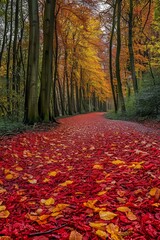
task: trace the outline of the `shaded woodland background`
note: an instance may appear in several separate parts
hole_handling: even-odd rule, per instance
[[[0,121],[22,121],[27,124],[33,124],[37,122],[45,122],[54,121],[55,117],[95,111],[103,111],[114,110],[115,113],[133,118],[138,117],[144,118],[150,116],[159,118],[160,107],[160,2],[156,0],[109,0],[105,1],[87,0],[45,0],[24,1],[20,0],[1,0],[0,7]]]

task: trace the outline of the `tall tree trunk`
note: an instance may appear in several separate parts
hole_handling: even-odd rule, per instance
[[[54,56],[55,61],[54,66],[54,78],[53,82],[54,80],[53,87],[53,97],[54,111],[54,115],[57,116],[58,116],[58,108],[57,104],[56,87],[57,80],[58,70],[58,55],[59,47],[58,38],[57,23],[57,17],[59,10],[59,8],[56,13],[55,20],[55,41]]]
[[[7,81],[6,85],[7,89],[7,94],[8,106],[7,108],[10,115],[12,111],[12,100],[11,102],[12,94],[12,86],[10,76],[10,70],[11,54],[11,50],[13,31],[13,0],[11,0],[10,9],[10,26],[9,33],[10,31],[9,40],[7,51],[7,70],[6,75]]]
[[[27,74],[27,78],[25,92],[25,107],[24,122],[28,124],[33,124],[33,123],[38,121],[39,120],[38,111],[38,98],[37,94],[38,84],[38,77],[39,57],[39,24],[38,5],[38,1],[36,0],[32,1],[28,0],[29,12],[29,20],[30,24],[29,41],[28,61]]]
[[[116,21],[115,23],[116,11],[116,0],[114,4],[114,0],[113,1],[113,5],[114,7],[113,12],[112,23],[112,27],[110,39],[109,46],[109,64],[110,80],[112,93],[114,104],[114,108],[116,113],[118,109],[118,107],[116,99],[116,95],[114,86],[113,77],[113,70],[112,63],[113,65],[112,55],[113,41],[114,35],[115,25]]]
[[[135,67],[135,62],[133,46],[133,0],[129,0],[129,6],[130,8],[129,13],[128,30],[128,45],[130,61],[131,74],[132,78],[134,92],[135,94],[138,93],[138,86],[136,74]]]
[[[16,0],[16,5],[15,16],[14,31],[13,49],[13,61],[12,76],[12,82],[13,80],[12,84],[14,92],[13,94],[17,93],[17,66],[16,68],[17,62],[17,46],[18,36],[19,20],[19,0]]]
[[[46,0],[44,16],[43,29],[44,40],[43,49],[42,71],[41,80],[40,97],[39,100],[39,113],[41,120],[47,122],[53,118],[54,117],[50,115],[50,108],[51,90],[51,86],[53,79],[53,42],[54,30],[55,16],[54,16],[56,4],[56,0]]]
[[[119,98],[120,102],[121,108],[122,113],[125,113],[126,111],[124,99],[122,88],[121,78],[120,69],[120,61],[121,45],[121,29],[120,25],[121,15],[121,8],[122,0],[117,0],[117,44],[116,61],[116,72],[117,82]]]
[[[5,13],[5,24],[4,22],[5,26],[4,24],[4,30],[2,42],[2,46],[0,52],[0,68],[2,64],[2,58],[5,45],[6,36],[7,34],[8,20],[8,12],[9,0],[7,0],[6,4]]]

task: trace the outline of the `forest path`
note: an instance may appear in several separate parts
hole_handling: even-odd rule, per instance
[[[105,118],[103,113],[91,113],[82,115],[60,119],[61,124],[50,131],[46,132],[28,132],[6,139],[0,143],[0,163],[1,167],[0,174],[0,191],[1,195],[0,204],[0,234],[6,236],[10,236],[10,239],[40,239],[38,240],[57,239],[95,240],[102,239],[117,239],[138,240],[159,239],[160,233],[159,225],[160,217],[160,204],[158,203],[160,196],[160,176],[159,172],[160,150],[160,137],[158,132],[136,123],[109,120]],[[28,235],[37,232],[41,232],[38,237]],[[48,234],[43,234],[48,230],[52,232]],[[60,229],[52,230],[60,227]]]

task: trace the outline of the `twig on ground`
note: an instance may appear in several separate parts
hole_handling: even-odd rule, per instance
[[[29,234],[28,237],[38,236],[52,233],[52,232],[60,229],[68,225],[66,224],[64,224],[60,226],[49,230],[44,232],[38,232]]]

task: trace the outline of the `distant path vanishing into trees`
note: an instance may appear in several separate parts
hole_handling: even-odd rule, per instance
[[[8,239],[46,239],[73,239],[82,240],[115,239],[138,240],[159,239],[160,203],[159,205],[160,193],[159,163],[160,161],[160,132],[136,123],[109,120],[104,117],[104,113],[91,113],[82,115],[60,119],[60,123],[57,127],[45,132],[28,132],[11,137],[4,138],[0,143],[0,162],[1,166],[0,175],[0,236],[8,236]]]

